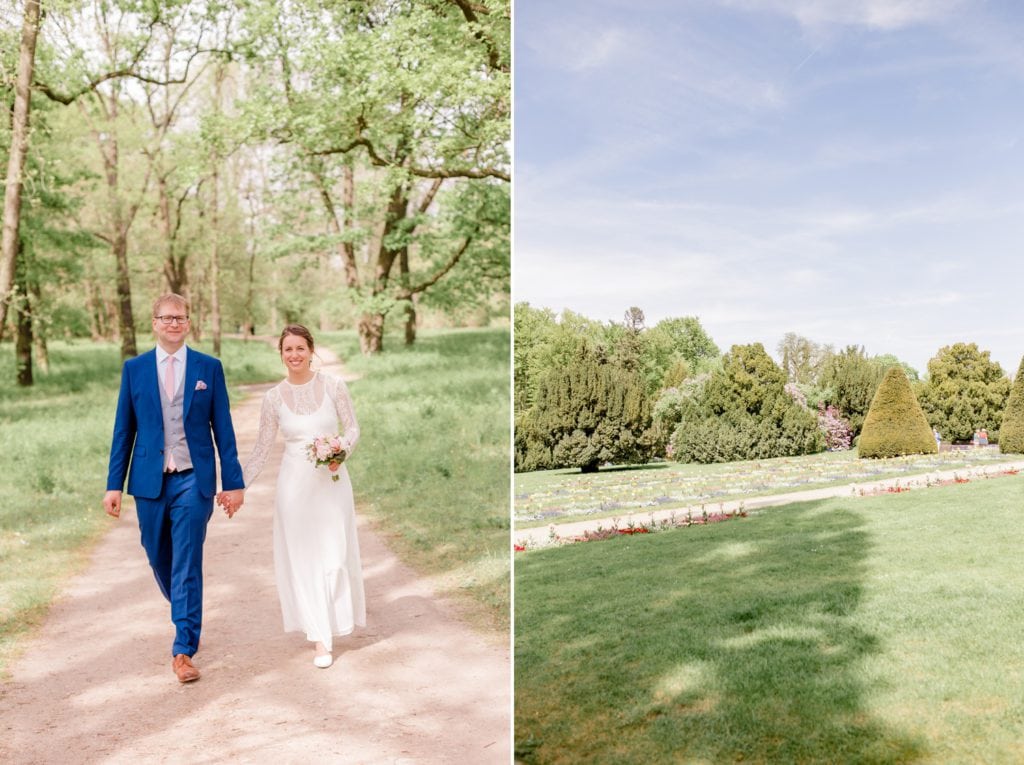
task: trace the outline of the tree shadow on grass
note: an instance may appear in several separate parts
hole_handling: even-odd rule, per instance
[[[532,763],[749,762],[780,763],[906,763],[922,758],[925,744],[873,715],[865,701],[869,690],[860,668],[866,658],[881,650],[876,638],[857,620],[869,541],[860,515],[825,503],[805,503],[745,521],[536,553],[516,561],[516,733],[521,760]]]

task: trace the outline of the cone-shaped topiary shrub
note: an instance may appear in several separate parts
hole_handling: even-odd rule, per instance
[[[1016,374],[1003,416],[1000,431],[999,445],[1001,453],[1024,453],[1024,357]]]
[[[894,365],[886,373],[871,402],[858,443],[859,457],[864,458],[883,458],[914,454],[937,453],[937,446],[930,426],[902,368]]]

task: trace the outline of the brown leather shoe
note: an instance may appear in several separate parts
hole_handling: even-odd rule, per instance
[[[200,675],[199,671],[192,663],[190,657],[184,654],[179,654],[174,656],[172,663],[172,668],[176,675],[179,682],[184,683],[191,682],[199,679]]]

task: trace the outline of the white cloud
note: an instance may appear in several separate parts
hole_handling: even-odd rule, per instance
[[[863,26],[886,30],[893,30],[916,24],[937,22],[948,18],[951,13],[963,4],[964,0],[726,0],[729,4],[750,11],[766,11],[792,16],[804,27],[815,30],[834,25]]]
[[[597,68],[610,63],[616,55],[626,47],[626,36],[622,29],[611,28],[601,30],[594,36],[590,38],[583,36],[576,38],[567,49],[569,56],[568,64],[570,69],[580,71]]]
[[[543,61],[557,69],[580,72],[601,68],[613,64],[620,54],[636,48],[636,42],[624,28],[592,21],[583,16],[553,17],[543,26],[523,30],[522,44],[531,58]]]

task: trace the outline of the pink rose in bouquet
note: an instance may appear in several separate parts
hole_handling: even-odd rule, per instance
[[[340,480],[337,472],[347,456],[347,451],[344,447],[344,443],[340,436],[323,435],[315,438],[307,447],[307,456],[316,467],[325,466],[332,473],[331,477],[334,482]]]

